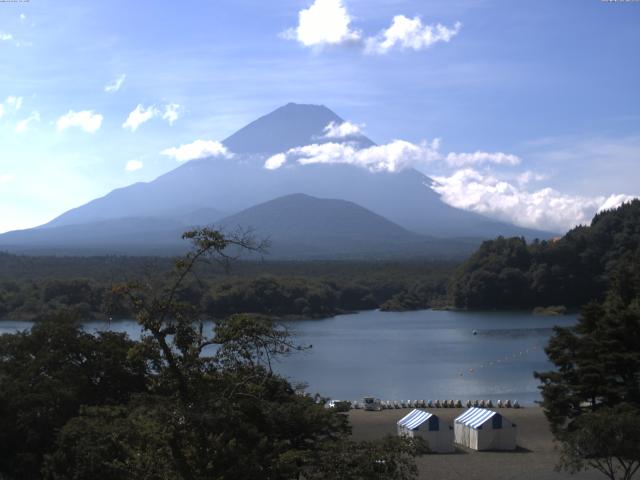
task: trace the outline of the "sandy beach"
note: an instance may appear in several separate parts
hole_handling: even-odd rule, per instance
[[[521,479],[542,480],[573,479],[605,479],[599,472],[591,471],[573,475],[563,472],[557,472],[553,469],[558,462],[559,453],[541,408],[537,407],[520,409],[495,409],[518,426],[518,450],[511,452],[479,452],[461,448],[451,454],[432,454],[423,456],[417,460],[420,471],[419,479],[462,479],[466,480],[477,479]],[[382,437],[387,434],[396,434],[396,422],[410,411],[409,409],[374,411],[352,410],[349,414],[353,429],[353,438],[361,440],[368,440]],[[435,409],[427,409],[439,416],[441,420],[450,424],[464,409]]]

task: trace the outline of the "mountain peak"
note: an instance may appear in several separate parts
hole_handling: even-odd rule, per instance
[[[325,143],[332,140],[325,137],[325,127],[331,123],[344,123],[343,119],[324,105],[300,104],[290,102],[250,123],[223,141],[223,143],[231,152],[239,154],[262,154],[271,155],[289,150],[289,149],[314,143]],[[361,147],[367,147],[374,144],[371,140],[363,136],[357,140]]]

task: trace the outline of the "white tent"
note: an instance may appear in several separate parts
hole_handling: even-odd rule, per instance
[[[398,435],[410,437],[414,437],[419,436],[426,440],[431,451],[435,453],[442,453],[453,452],[455,449],[453,443],[453,430],[451,426],[447,425],[442,425],[438,417],[429,412],[415,409],[397,422]]]
[[[475,407],[469,409],[454,420],[454,431],[456,443],[469,448],[477,450],[516,450],[516,425],[504,418],[500,413],[490,410]]]

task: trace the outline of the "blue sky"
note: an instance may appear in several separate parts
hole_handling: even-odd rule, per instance
[[[592,0],[478,1],[329,0],[261,1],[237,0],[161,2],[143,0],[98,2],[33,0],[23,3],[0,3],[0,232],[38,225],[73,207],[136,181],[148,181],[180,164],[161,151],[198,140],[220,141],[248,122],[288,102],[325,104],[381,145],[399,139],[416,144],[439,139],[439,160],[418,167],[439,180],[439,191],[447,203],[529,226],[546,227],[568,226],[598,209],[612,195],[640,195],[640,3]],[[501,152],[519,159],[508,164],[490,160],[445,162],[447,153]],[[126,121],[137,106],[151,117],[147,122]],[[558,209],[559,217],[550,219],[540,212]]]

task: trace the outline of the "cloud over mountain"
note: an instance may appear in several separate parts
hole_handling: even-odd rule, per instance
[[[395,140],[387,144],[373,146],[366,148],[359,148],[350,142],[314,144],[294,148],[272,156],[265,162],[265,168],[270,169],[279,168],[289,162],[293,162],[303,165],[318,163],[343,163],[359,166],[374,171],[383,171],[394,172],[403,170],[407,168],[422,168],[437,162],[445,164],[452,167],[487,164],[517,165],[521,161],[517,156],[500,152],[491,152],[477,151],[470,153],[461,153],[451,152],[444,154],[440,152],[440,139],[435,139],[430,142],[426,141],[416,144],[402,140]],[[347,121],[339,125],[331,124],[324,129],[326,133],[328,129],[334,138],[347,137],[359,130]]]
[[[225,146],[219,142],[215,141],[201,140],[197,140],[191,143],[165,149],[160,153],[163,155],[169,156],[174,158],[180,162],[210,157],[216,157],[227,158],[231,157],[231,154]]]
[[[330,122],[324,129],[324,138],[332,138],[339,139],[362,134],[362,126],[355,124],[346,121],[341,123],[334,122]]]
[[[628,195],[613,194],[608,197],[602,196],[591,197],[565,194],[549,187],[530,191],[488,173],[468,168],[459,170],[448,176],[434,176],[432,189],[441,195],[442,200],[449,205],[489,216],[521,226],[532,228],[543,228],[548,230],[561,232],[581,224],[588,224],[595,213],[604,209],[614,208],[624,202],[635,198]]]

